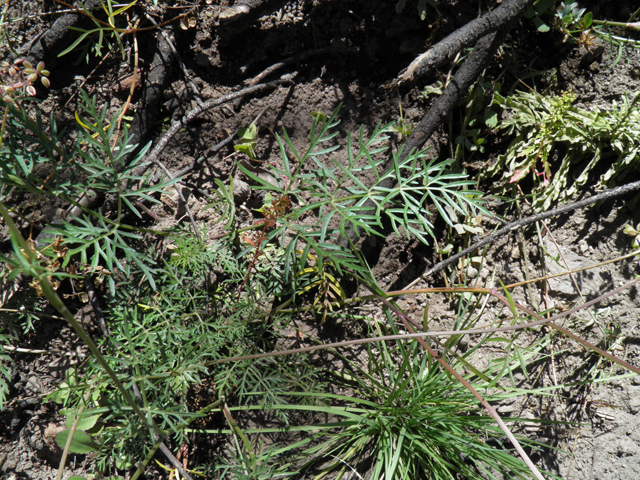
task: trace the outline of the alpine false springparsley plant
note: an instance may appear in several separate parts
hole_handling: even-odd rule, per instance
[[[426,159],[426,151],[412,151],[401,161],[401,151],[393,154],[393,167],[386,174],[379,173],[385,162],[389,136],[395,132],[394,123],[376,126],[367,139],[362,126],[356,135],[348,134],[345,149],[346,161],[342,162],[332,154],[342,147],[336,143],[339,106],[330,116],[314,111],[308,146],[304,151],[298,151],[285,130],[276,138],[281,154],[281,166],[267,165],[275,182],[258,175],[240,162],[238,167],[255,183],[255,187],[291,199],[291,208],[276,219],[265,240],[278,244],[284,253],[284,280],[288,283],[297,282],[295,272],[301,272],[310,260],[313,265],[328,263],[340,274],[349,270],[365,278],[369,278],[369,270],[356,253],[350,249],[338,246],[337,241],[351,226],[365,233],[382,236],[382,223],[385,216],[390,220],[392,228],[399,235],[417,239],[426,244],[435,236],[428,205],[434,205],[438,213],[448,224],[453,225],[447,207],[463,215],[472,215],[484,210],[481,204],[481,193],[470,189],[473,184],[465,175],[453,173],[448,170],[451,160],[442,161]],[[381,185],[389,177],[393,178],[395,186],[389,189]],[[368,214],[367,200],[372,200],[375,205],[374,214]],[[373,184],[367,185],[362,179],[365,175],[374,176]],[[310,284],[318,279],[303,277]]]

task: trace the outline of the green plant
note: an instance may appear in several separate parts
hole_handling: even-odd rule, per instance
[[[93,13],[91,8],[86,7],[84,3],[80,2],[76,5],[70,5],[61,0],[54,0],[58,3],[74,10],[79,14],[83,15],[91,20],[95,27],[88,30],[76,27],[69,27],[69,29],[80,33],[79,37],[67,48],[58,55],[62,56],[68,54],[86,41],[82,49],[81,54],[77,61],[78,64],[83,58],[89,63],[91,51],[97,57],[101,56],[106,36],[113,41],[106,46],[111,52],[113,43],[118,44],[118,49],[124,61],[126,52],[122,36],[132,34],[137,66],[137,48],[136,33],[143,31],[152,30],[170,23],[177,19],[184,19],[188,14],[182,14],[166,22],[148,27],[139,27],[140,21],[135,14],[131,20],[127,11],[137,5],[138,0],[133,0],[129,3],[118,4],[112,0],[101,0],[100,5],[107,21],[103,20]],[[157,0],[152,1],[157,6]]]
[[[307,275],[312,279],[311,283],[305,282],[306,284],[301,293],[317,290],[312,305],[323,305],[321,323],[324,323],[328,313],[333,312],[333,304],[346,299],[346,295],[339,281],[331,272],[335,270],[330,262],[319,263],[313,255],[307,254],[311,265],[302,270],[299,275]]]
[[[636,95],[630,100],[624,96],[620,105],[614,103],[610,110],[600,110],[588,111],[573,105],[576,95],[568,91],[559,96],[520,92],[506,98],[496,93],[494,104],[505,109],[507,116],[498,127],[514,137],[504,154],[499,156],[495,163],[480,174],[481,179],[498,177],[497,192],[504,194],[510,190],[510,184],[518,183],[528,176],[533,180],[536,210],[546,210],[555,201],[568,199],[577,192],[579,187],[585,185],[597,166],[601,166],[604,171],[597,180],[598,184],[605,185],[622,179],[630,171],[638,167],[636,160],[640,147],[640,110],[638,103],[640,96]]]
[[[7,104],[11,104],[14,98],[21,95],[33,96],[37,93],[34,85],[39,81],[44,86],[48,88],[50,86],[49,71],[45,69],[44,62],[40,62],[34,67],[28,62],[23,59],[19,58],[10,63],[6,61],[0,62],[0,95],[3,101]]]
[[[640,249],[640,225],[636,228],[634,228],[630,225],[626,225],[624,229],[624,233],[632,237],[633,237],[632,245],[633,249]]]
[[[126,211],[141,219],[141,213],[135,205],[139,202],[160,203],[153,194],[162,192],[163,188],[174,183],[177,179],[150,184],[147,179],[133,173],[143,164],[142,159],[150,145],[140,149],[130,160],[130,156],[137,148],[130,143],[126,127],[117,145],[111,145],[117,125],[106,121],[106,108],[98,109],[96,101],[81,91],[82,107],[89,120],[81,120],[87,127],[81,129],[79,137],[68,147],[64,148],[64,132],[59,131],[53,116],[49,120],[49,133],[45,130],[44,121],[37,109],[35,121],[30,117],[27,109],[11,106],[8,124],[9,136],[0,155],[0,179],[5,187],[3,199],[14,189],[30,192],[40,198],[44,196],[57,199],[80,209],[83,215],[67,220],[62,219],[48,232],[63,239],[63,243],[69,250],[61,263],[61,268],[66,268],[77,253],[80,263],[95,269],[102,261],[111,273],[129,275],[134,267],[139,268],[153,286],[154,278],[152,272],[154,260],[136,245],[142,238],[139,230],[122,221]],[[85,207],[80,201],[87,195],[112,195],[115,200],[113,216]],[[51,170],[45,178],[35,173],[44,166]],[[109,275],[108,280],[111,290],[115,291],[115,276]],[[50,250],[44,250],[45,254],[54,255]],[[54,236],[48,242],[56,241]]]
[[[284,283],[297,284],[296,272],[304,269],[311,253],[319,264],[329,262],[340,276],[348,270],[368,277],[368,270],[354,251],[336,245],[336,241],[351,226],[369,234],[381,235],[382,218],[387,215],[393,228],[399,235],[416,238],[425,243],[434,235],[427,203],[435,205],[438,213],[447,223],[453,224],[445,209],[447,206],[464,215],[482,211],[479,191],[461,189],[473,185],[464,175],[451,173],[448,169],[451,161],[426,160],[425,152],[413,151],[401,162],[397,161],[401,152],[394,154],[394,168],[384,175],[379,174],[379,168],[385,159],[381,154],[388,148],[381,145],[393,129],[393,124],[378,125],[367,140],[361,128],[356,146],[352,137],[348,135],[346,147],[346,162],[339,161],[329,155],[341,146],[330,144],[338,133],[330,131],[338,125],[337,108],[330,117],[320,114],[315,115],[309,138],[309,145],[302,153],[297,150],[285,131],[276,137],[281,152],[282,166],[269,166],[274,183],[256,174],[240,162],[238,167],[256,184],[255,188],[267,190],[290,202],[291,208],[271,220],[262,240],[276,243],[283,251]],[[367,200],[371,200],[377,205],[374,215],[362,215]],[[358,177],[368,171],[376,178],[371,186],[365,185]],[[397,187],[385,188],[380,185],[386,177],[395,178]]]
[[[578,43],[582,43],[582,34],[588,31],[592,23],[592,12],[587,12],[585,8],[580,8],[577,2],[569,4],[561,2],[556,6],[556,0],[538,0],[525,12],[525,17],[532,18],[538,31],[543,32],[547,32],[554,28],[564,34],[563,42]],[[542,17],[552,15],[553,19],[549,22],[545,22]],[[547,24],[551,22],[551,27]],[[581,34],[577,38],[576,34]]]
[[[252,160],[256,159],[255,153],[255,149],[257,145],[257,127],[255,124],[251,124],[249,127],[241,129],[238,132],[239,141],[234,145],[234,149],[239,152],[243,153]]]
[[[11,270],[10,278],[22,274],[35,278],[43,293],[51,303],[72,327],[88,348],[100,369],[109,380],[113,390],[122,396],[122,405],[126,405],[133,411],[135,415],[153,434],[158,435],[162,433],[152,418],[147,418],[125,387],[123,382],[109,365],[107,360],[87,333],[66,307],[55,291],[49,278],[67,278],[73,276],[59,271],[55,272],[50,270],[46,264],[41,263],[41,258],[30,246],[18,230],[3,203],[0,201],[0,213],[10,232],[13,255],[2,255],[0,258],[10,266]],[[89,397],[83,392],[84,399]]]
[[[556,10],[554,24],[564,35],[563,42],[586,44],[589,36],[593,34],[589,31],[593,21],[593,17],[591,12],[587,12],[585,8],[580,8],[577,2],[572,3],[567,5],[562,1]],[[578,38],[575,34],[579,34]]]
[[[107,18],[107,23],[99,19],[81,2],[76,9],[87,17],[94,23],[95,27],[91,29],[87,30],[75,27],[69,27],[70,30],[80,32],[80,36],[67,48],[58,55],[61,56],[65,55],[73,50],[86,40],[87,42],[83,49],[80,59],[84,56],[87,62],[89,61],[89,53],[93,52],[96,57],[102,56],[102,49],[105,36],[109,36],[117,43],[123,60],[125,59],[126,51],[121,39],[121,35],[135,31],[130,25],[124,26],[118,25],[121,19],[121,15],[137,4],[137,0],[131,2],[113,10],[116,5],[112,0],[107,0],[100,3]]]
[[[28,62],[23,59],[19,58],[10,63],[6,61],[0,62],[0,99],[6,104],[2,118],[0,130],[0,149],[2,146],[6,126],[12,109],[19,111],[21,103],[20,99],[24,96],[33,96],[37,93],[34,86],[39,80],[42,85],[48,88],[50,86],[49,73],[43,62],[39,62],[35,68]]]
[[[486,139],[491,131],[496,128],[498,121],[497,112],[491,108],[494,96],[500,92],[501,84],[497,81],[487,81],[483,76],[472,86],[469,93],[464,100],[464,114],[459,133],[455,138],[456,146],[454,156],[456,165],[467,165],[476,153],[484,153]],[[466,152],[470,153],[466,156]]]
[[[321,307],[325,315],[346,299],[337,275],[351,274],[377,292],[374,276],[355,250],[335,245],[349,224],[380,236],[384,214],[397,233],[426,242],[435,236],[427,202],[455,229],[461,218],[475,218],[482,209],[477,192],[462,190],[472,184],[462,175],[448,172],[450,162],[426,161],[424,152],[411,152],[386,175],[379,173],[391,125],[376,127],[368,140],[361,129],[356,143],[347,136],[345,164],[335,158],[337,111],[330,116],[315,112],[308,147],[299,153],[286,133],[276,137],[282,156],[281,165],[270,165],[270,177],[262,176],[240,163],[243,172],[268,194],[256,214],[263,216],[250,227],[236,228],[232,186],[217,181],[215,208],[227,230],[211,244],[204,232],[159,232],[126,223],[125,210],[142,221],[136,202],[152,202],[169,182],[153,186],[133,173],[133,166],[143,163],[142,154],[133,155],[133,164],[125,163],[127,131],[115,149],[111,144],[116,128],[85,94],[80,138],[65,149],[54,122],[46,135],[40,116],[35,121],[15,110],[5,149],[19,161],[4,165],[1,173],[15,192],[37,193],[83,208],[75,196],[90,190],[110,196],[112,215],[86,209],[81,220],[70,220],[53,230],[59,237],[47,248],[52,256],[62,253],[57,266],[34,250],[21,248],[17,231],[14,255],[3,259],[17,272],[35,275],[56,306],[66,311],[51,287],[49,277],[62,281],[72,275],[64,268],[76,261],[89,276],[102,267],[110,269],[105,312],[110,332],[92,348],[93,358],[69,371],[64,384],[50,398],[62,404],[70,424],[79,418],[71,449],[93,449],[98,472],[119,472],[144,459],[136,471],[136,479],[163,441],[188,442],[203,429],[187,428],[194,420],[205,422],[210,408],[194,404],[194,398],[221,411],[238,440],[231,459],[208,468],[248,478],[265,478],[298,472],[309,458],[326,462],[321,471],[342,469],[375,448],[375,471],[400,479],[429,467],[442,477],[527,468],[500,446],[501,436],[490,418],[477,413],[477,402],[413,343],[382,344],[367,351],[367,369],[347,360],[344,374],[328,373],[300,353],[291,361],[250,359],[224,364],[229,358],[273,351],[279,332],[293,322],[303,293],[319,291],[310,308]],[[316,430],[318,434],[284,446],[263,447],[249,441],[249,434],[232,412],[271,411],[280,423],[295,430],[295,412],[346,416],[345,421],[304,425],[298,431]],[[492,364],[498,381],[479,371],[473,381],[477,388],[494,389],[495,383],[529,362],[537,352],[509,344],[508,357]],[[176,249],[168,261],[150,253],[145,240],[156,234],[173,234]],[[329,393],[328,382],[339,378],[347,392],[342,397]],[[376,201],[377,211],[371,216],[360,215],[366,198]],[[473,441],[433,456],[462,435]],[[35,166],[49,164],[52,156],[64,160],[50,167],[44,180]],[[358,177],[366,171],[377,178],[373,186],[365,186]],[[458,354],[456,369],[472,368],[471,362]],[[390,175],[398,187],[382,188],[379,183]],[[212,270],[216,278],[204,289],[201,281]],[[391,310],[385,309],[390,330],[396,332]],[[425,422],[424,412],[439,418],[439,422]],[[431,455],[410,458],[411,450]],[[471,467],[460,455],[476,458]],[[414,413],[419,421],[406,423]],[[445,347],[455,350],[453,341]]]
[[[366,459],[371,458],[371,478],[420,478],[428,471],[430,478],[455,479],[456,472],[466,478],[476,478],[480,475],[502,474],[510,478],[529,478],[532,474],[524,463],[512,455],[502,442],[502,431],[495,426],[492,418],[478,413],[476,400],[460,383],[449,377],[437,367],[428,365],[428,355],[420,354],[418,344],[413,342],[405,347],[400,343],[394,353],[382,345],[380,351],[368,357],[381,359],[380,366],[371,368],[372,373],[354,370],[349,373],[357,383],[357,397],[328,396],[334,406],[325,409],[331,415],[343,419],[335,425],[318,426],[323,429],[341,427],[335,434],[323,433],[330,438],[310,449],[308,453],[336,459],[322,468],[321,476],[337,469],[343,472],[350,466],[366,465]]]
[[[415,128],[413,124],[404,120],[404,118],[401,101],[400,97],[398,92],[399,118],[392,127],[397,133],[401,142],[404,142],[412,133]]]
[[[550,29],[549,25],[542,19],[542,16],[548,12],[554,4],[555,4],[556,0],[536,0],[525,12],[524,17],[533,19],[534,24],[538,31],[543,32],[548,32]]]
[[[301,357],[295,365],[246,362],[229,369],[214,371],[203,366],[218,359],[263,348],[262,336],[274,321],[287,324],[291,316],[268,317],[269,302],[279,296],[320,288],[323,304],[341,297],[341,288],[331,272],[368,271],[355,254],[346,249],[339,249],[332,242],[350,223],[377,233],[383,209],[389,214],[397,233],[418,234],[424,242],[433,233],[425,203],[428,198],[446,215],[445,208],[464,213],[480,209],[476,192],[459,192],[458,188],[470,184],[463,177],[446,172],[447,162],[424,161],[424,153],[415,152],[391,173],[401,183],[397,191],[363,187],[352,172],[360,170],[375,171],[382,159],[373,159],[385,149],[376,146],[385,140],[392,126],[378,127],[368,141],[360,131],[360,148],[355,154],[348,138],[349,166],[342,167],[334,160],[331,168],[320,160],[338,147],[317,148],[335,137],[329,130],[337,125],[337,110],[330,118],[316,113],[309,144],[304,154],[297,153],[286,133],[277,137],[283,156],[283,167],[270,167],[279,185],[267,183],[241,164],[243,171],[271,194],[259,212],[265,217],[254,225],[257,233],[239,254],[233,255],[234,225],[228,223],[229,238],[215,246],[207,246],[193,236],[181,235],[171,262],[159,268],[137,271],[153,278],[147,286],[140,287],[134,282],[120,282],[109,310],[110,337],[103,342],[115,371],[131,375],[140,390],[146,410],[151,412],[160,429],[174,432],[176,441],[184,440],[180,428],[193,415],[188,401],[190,385],[203,382],[215,385],[216,391],[233,393],[241,402],[259,402],[264,408],[287,401],[292,392],[314,392],[324,384],[314,367],[305,374]],[[90,364],[78,380],[68,379],[67,408],[76,409],[83,403],[84,378],[92,377],[100,392],[98,405],[88,403],[86,415],[101,414],[104,427],[95,434],[102,446],[102,453],[110,452],[119,467],[125,467],[147,452],[144,429],[127,418],[119,407],[121,400],[102,373]],[[202,274],[203,265],[216,265],[221,276],[213,291],[193,292],[190,276]],[[222,213],[234,207],[227,186],[218,185],[218,207]],[[359,216],[360,204],[372,197],[379,205],[378,218]],[[99,142],[102,123],[82,122],[92,126],[87,145]],[[300,222],[301,217],[319,212],[316,222]],[[314,173],[302,173],[305,161],[319,169]],[[100,456],[99,468],[107,469],[106,456]],[[82,254],[83,249],[77,245],[72,251]],[[286,145],[294,157],[289,161]],[[214,316],[203,316],[208,309]],[[127,300],[136,297],[134,305]],[[261,317],[264,323],[254,323]]]
[[[640,42],[628,36],[622,36],[619,31],[623,29],[629,29],[636,30],[640,29],[640,22],[634,21],[638,14],[637,10],[627,22],[622,22],[594,19],[592,13],[575,2],[570,3],[560,2],[553,8],[557,0],[538,0],[527,11],[525,16],[533,19],[535,26],[540,32],[557,31],[563,35],[563,43],[580,45],[590,52],[600,48],[604,42],[617,48],[617,53],[610,65],[611,68],[615,67],[621,59],[624,52],[631,48],[635,49],[640,48]],[[547,17],[552,17],[550,21]]]
[[[13,337],[7,334],[0,334],[0,408],[2,408],[6,402],[9,391],[9,382],[11,379],[11,370],[9,366],[11,362],[11,358],[5,352],[5,347],[9,346]]]
[[[365,365],[335,352],[345,366],[338,371],[330,371],[333,382],[344,393],[339,395],[328,392],[292,394],[293,398],[316,400],[310,406],[275,404],[271,408],[278,411],[293,412],[302,410],[329,418],[323,422],[289,427],[291,431],[312,432],[309,437],[296,443],[299,453],[288,458],[305,477],[323,478],[331,474],[339,478],[346,474],[388,479],[421,478],[495,478],[499,474],[507,478],[530,478],[534,476],[523,461],[513,456],[510,448],[504,443],[503,432],[494,423],[492,418],[481,414],[476,398],[460,383],[449,375],[414,340],[402,341],[367,344]],[[517,337],[509,341],[487,335],[465,354],[456,354],[458,336],[453,336],[441,346],[456,368],[472,372],[465,377],[478,389],[482,389],[489,402],[528,393],[512,379],[522,373],[533,360],[544,357],[541,353],[550,340],[548,336],[528,347],[516,345]],[[482,313],[484,301],[462,295],[455,328],[472,329]],[[508,343],[505,357],[492,359],[487,369],[480,372],[472,366],[472,357],[488,341]],[[397,333],[391,312],[386,310],[390,333]],[[241,406],[230,409],[235,412],[252,411],[252,407]],[[381,327],[377,327],[373,337],[382,337]],[[540,448],[535,443],[519,438],[534,448]],[[256,429],[255,433],[272,431],[268,429]]]
[[[425,20],[427,16],[427,6],[431,6],[436,12],[438,16],[440,13],[437,4],[434,0],[418,0],[417,7],[417,11],[419,16],[421,20]],[[402,13],[406,5],[407,0],[398,0],[395,7],[396,11],[398,14]]]
[[[206,274],[216,263],[217,258],[216,251],[209,248],[206,242],[207,236],[207,228],[205,223],[198,236],[187,230],[180,228],[172,237],[175,244],[175,249],[169,262],[182,270],[198,276]]]

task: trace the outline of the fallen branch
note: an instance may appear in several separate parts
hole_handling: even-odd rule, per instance
[[[518,228],[549,218],[558,216],[574,210],[583,208],[594,203],[618,197],[635,190],[640,189],[640,180],[632,183],[611,189],[604,192],[576,202],[548,211],[517,220],[509,223],[492,234],[484,238],[462,251],[437,264],[408,285],[406,289],[410,288],[422,280],[424,280],[447,267],[461,258],[490,243]]]
[[[456,54],[464,48],[471,46],[482,37],[498,30],[520,17],[533,2],[533,0],[512,0],[503,2],[499,7],[479,18],[468,23],[445,38],[419,56],[404,70],[398,75],[397,82],[401,84],[411,81],[416,77],[422,77],[438,66],[453,59]]]

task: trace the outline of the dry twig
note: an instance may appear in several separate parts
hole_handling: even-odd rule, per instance
[[[398,75],[397,82],[401,84],[411,81],[416,77],[424,76],[434,68],[454,58],[455,55],[463,49],[472,45],[481,38],[504,27],[520,17],[529,6],[533,4],[533,0],[512,0],[504,2],[496,9],[460,28],[419,56],[404,70]]]
[[[507,224],[492,234],[484,238],[462,251],[437,264],[408,285],[406,288],[410,288],[419,282],[439,272],[448,266],[456,262],[461,258],[490,243],[518,228],[549,218],[558,216],[571,211],[583,208],[594,203],[618,197],[635,190],[640,189],[640,180],[629,184],[614,188],[582,200],[551,210],[517,220]]]

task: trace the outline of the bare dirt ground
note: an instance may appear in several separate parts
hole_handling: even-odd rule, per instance
[[[227,103],[200,116],[172,138],[159,159],[173,174],[198,162],[195,169],[183,177],[190,194],[187,202],[197,222],[207,222],[213,235],[218,221],[204,206],[215,179],[241,178],[231,157],[234,152],[231,144],[212,154],[209,149],[259,117],[260,131],[256,157],[266,162],[278,161],[278,150],[271,132],[285,128],[296,145],[305,145],[314,110],[329,113],[340,103],[341,137],[363,125],[366,131],[399,118],[401,104],[405,122],[418,123],[431,103],[420,96],[423,89],[448,75],[448,67],[399,89],[388,87],[398,73],[427,47],[477,16],[478,3],[461,1],[437,2],[439,14],[429,8],[426,20],[420,20],[412,3],[398,15],[394,1],[314,1],[267,2],[258,13],[231,21],[230,2],[206,0],[189,10],[182,29],[178,19],[165,28],[184,65],[175,59],[161,80],[160,97],[151,103],[145,88],[136,89],[130,110],[150,109],[142,127],[133,122],[144,142],[158,140],[172,119],[184,114],[197,103],[193,90],[205,101],[237,90],[276,62],[285,64],[258,82],[274,80],[287,73],[298,72],[292,82]],[[606,382],[564,389],[538,400],[500,405],[499,412],[504,415],[575,422],[561,430],[533,425],[525,433],[558,448],[556,453],[534,460],[563,479],[635,480],[640,474],[640,377],[627,376]],[[61,456],[47,427],[62,423],[56,405],[42,401],[59,383],[66,362],[82,360],[87,354],[71,330],[60,320],[43,319],[35,331],[21,339],[20,347],[47,353],[13,353],[10,400],[0,414],[0,473],[3,479],[45,479],[54,477]],[[560,271],[551,258],[559,250],[572,268],[604,261],[629,252],[631,239],[622,233],[625,224],[639,225],[638,199],[631,195],[546,221],[551,233],[541,240],[534,228],[500,239],[487,250],[483,264],[466,272],[482,286],[497,286]],[[538,33],[530,20],[520,19],[484,75],[486,79],[501,70],[504,88],[520,85],[518,73],[533,65],[540,74],[536,86],[558,92],[573,89],[582,108],[610,108],[611,103],[640,90],[640,51],[627,50],[614,68],[616,49],[608,45],[594,61],[586,61],[584,48],[563,44],[561,35]],[[85,62],[76,51],[57,57],[73,40],[66,38],[45,49],[44,61],[51,72],[51,88],[38,90],[46,108],[71,130],[80,84],[112,112],[120,110],[129,93],[132,58],[122,61],[117,52]],[[617,342],[616,355],[640,367],[640,302],[636,289],[617,295],[597,306],[597,320],[590,323],[593,313],[580,312],[581,318],[571,320],[591,343]],[[515,292],[516,301],[540,309],[556,306],[568,308],[575,301],[590,300],[632,279],[638,272],[634,258],[576,275],[574,284],[567,276]],[[366,247],[367,257],[382,288],[401,290],[440,258],[433,249],[390,233],[373,241]],[[22,19],[10,29],[13,48],[22,55],[35,54],[39,40],[66,14],[57,12],[62,6],[50,1],[10,2],[10,17]],[[577,371],[593,369],[597,359],[568,339],[559,339],[555,348],[566,352],[556,363],[539,366],[540,387],[570,382]],[[157,30],[139,33],[138,39],[142,85],[153,77],[158,46]],[[448,157],[453,148],[449,127],[459,124],[465,109],[461,104],[430,140],[433,156]],[[149,215],[149,225],[169,227],[183,218],[178,199],[169,194]],[[466,168],[471,175],[500,153],[509,142],[498,133],[487,141],[491,147]],[[446,328],[452,312],[448,299],[431,297],[432,329]],[[627,5],[625,14],[613,2],[594,2],[591,6],[599,17],[622,21],[639,5]],[[149,12],[159,24],[187,10],[144,2],[136,8]],[[240,182],[237,196],[245,206],[246,222],[251,221],[250,209],[260,205],[259,194]],[[52,219],[56,205],[29,212],[34,236]],[[426,300],[415,296],[399,302],[406,312],[421,322]],[[25,286],[9,307],[38,302]],[[86,458],[78,456],[65,471],[65,478],[84,471]],[[510,221],[518,214],[493,200],[488,206]],[[77,302],[76,315],[88,317],[91,309]],[[443,275],[420,286],[444,286]],[[607,366],[609,375],[628,373],[621,369]],[[10,248],[5,230],[2,249]],[[12,55],[5,44],[2,55]],[[492,185],[480,185],[489,194]]]

